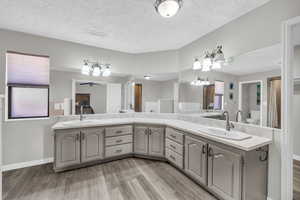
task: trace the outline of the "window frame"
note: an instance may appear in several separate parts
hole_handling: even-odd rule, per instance
[[[6,60],[6,70],[5,68],[6,74],[6,81],[5,79],[6,87],[6,91],[5,100],[6,98],[5,105],[5,121],[24,120],[34,120],[45,119],[49,119],[50,115],[50,82],[46,85],[36,84],[16,83],[8,83],[8,79],[7,74],[8,70],[7,69],[7,57]],[[35,88],[46,89],[48,90],[47,95],[47,115],[43,116],[38,116],[18,117],[13,117],[11,116],[12,96],[12,88]],[[32,56],[48,58],[50,62],[50,58],[49,56],[24,53],[13,51],[6,51],[6,54],[10,53],[22,55],[27,56]],[[50,68],[49,70],[49,82],[50,80]]]

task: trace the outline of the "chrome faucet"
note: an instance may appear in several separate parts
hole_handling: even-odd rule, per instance
[[[228,111],[224,111],[223,114],[224,117],[225,115],[226,119],[226,131],[230,131],[232,127],[233,129],[234,127],[234,126],[229,120],[229,112]]]
[[[239,114],[240,114],[242,118],[242,111],[240,110],[238,110],[236,114],[236,122],[239,122]]]
[[[81,105],[80,108],[80,121],[83,121],[84,118],[83,113],[83,105]]]

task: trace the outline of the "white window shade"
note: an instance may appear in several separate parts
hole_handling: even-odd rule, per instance
[[[23,54],[11,52],[7,52],[6,56],[6,60],[7,78],[7,84],[21,84],[42,85],[49,85],[49,57],[45,56],[39,56]]]
[[[215,94],[220,95],[224,95],[224,82],[220,81],[215,81]]]
[[[13,87],[11,88],[10,97],[10,101],[11,105],[10,108],[11,109],[10,114],[10,118],[25,118],[44,117],[48,117],[49,108],[48,101],[48,92],[49,92],[48,88],[39,88]]]

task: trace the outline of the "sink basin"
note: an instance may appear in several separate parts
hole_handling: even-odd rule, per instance
[[[62,126],[68,126],[74,124],[78,124],[82,125],[86,124],[93,123],[98,120],[94,120],[90,119],[92,120],[81,120],[83,121],[78,120],[66,121],[61,123]]]
[[[224,129],[218,128],[208,128],[206,132],[207,133],[214,136],[226,139],[234,140],[239,141],[245,140],[251,138],[251,136],[247,134],[237,131],[234,130],[228,131]]]

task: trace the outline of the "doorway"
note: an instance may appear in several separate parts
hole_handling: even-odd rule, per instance
[[[268,116],[267,118],[268,122],[268,127],[276,128],[280,129],[281,127],[281,78],[280,76],[278,77],[273,77],[268,79],[268,99],[267,97],[268,103]]]
[[[134,87],[134,111],[137,112],[142,112],[142,84],[135,84]]]
[[[90,106],[90,94],[76,93],[76,115],[80,114],[80,109],[81,105],[88,106]]]
[[[208,110],[210,110],[214,108],[214,104],[215,90],[215,85],[208,85],[203,87],[203,109]]]

